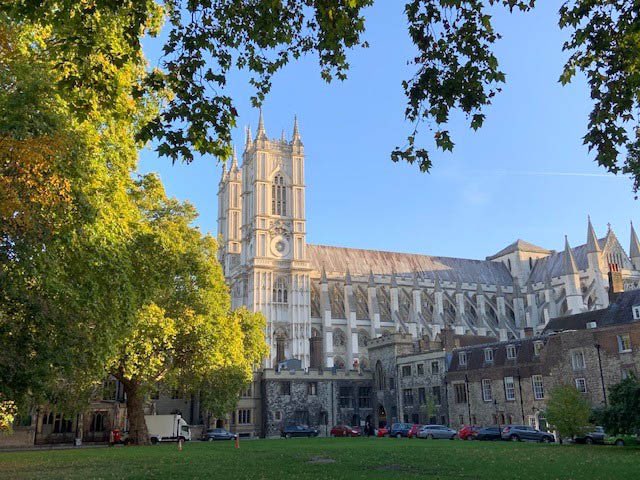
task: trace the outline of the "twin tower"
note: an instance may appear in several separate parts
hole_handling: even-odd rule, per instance
[[[307,257],[304,170],[305,166],[304,149],[296,119],[294,123],[292,138],[269,139],[267,135],[261,111],[255,139],[247,128],[242,167],[238,166],[235,151],[229,171],[224,166],[218,192],[218,226],[221,239],[219,257],[231,290],[233,309],[244,305],[251,310],[262,312],[268,320],[266,335],[271,351],[270,365],[286,358],[298,358],[308,365],[311,352],[309,339],[311,335],[310,308],[310,265]]]

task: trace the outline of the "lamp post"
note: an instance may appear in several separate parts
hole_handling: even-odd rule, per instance
[[[601,346],[598,342],[593,346],[596,348],[598,360],[600,378],[603,397],[605,408],[607,405],[607,400],[605,383],[603,373],[601,357],[601,351],[600,353]]]

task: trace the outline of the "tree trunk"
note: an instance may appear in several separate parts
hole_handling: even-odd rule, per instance
[[[125,392],[127,397],[127,408],[129,423],[129,433],[128,438],[130,443],[136,445],[149,445],[150,443],[148,432],[144,416],[144,396],[140,390],[139,385],[134,381],[124,381],[123,383]]]

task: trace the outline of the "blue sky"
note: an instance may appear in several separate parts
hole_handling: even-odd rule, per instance
[[[567,54],[560,50],[566,34],[557,27],[558,2],[541,2],[533,13],[512,15],[496,10],[496,28],[504,35],[496,50],[508,83],[488,110],[484,128],[474,133],[460,116],[454,118],[450,129],[456,146],[452,154],[433,151],[434,167],[430,174],[420,173],[417,167],[391,162],[389,154],[396,145],[403,145],[411,125],[404,121],[405,100],[400,82],[412,74],[405,62],[415,54],[407,32],[402,2],[379,2],[367,11],[367,34],[370,48],[351,51],[349,80],[326,85],[320,78],[316,58],[310,56],[288,66],[275,76],[273,88],[263,107],[267,134],[278,138],[283,128],[290,137],[294,114],[298,116],[306,154],[307,218],[308,242],[353,247],[483,259],[518,238],[552,249],[562,249],[566,233],[573,246],[586,242],[586,217],[590,213],[598,235],[604,236],[609,221],[624,246],[628,249],[629,219],[640,221],[630,179],[607,174],[595,164],[582,142],[591,105],[583,78],[564,88],[557,81]],[[149,148],[141,152],[140,172],[158,171],[170,195],[192,202],[201,214],[198,223],[203,231],[217,233],[217,188],[221,168],[215,158],[199,158],[190,165],[173,165]],[[233,139],[241,152],[245,125],[251,124],[254,134],[258,113],[250,107],[251,90],[246,72],[233,73],[229,88],[241,118]],[[163,40],[150,38],[144,48],[153,65],[157,61]]]

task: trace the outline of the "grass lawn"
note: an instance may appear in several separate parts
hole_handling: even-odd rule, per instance
[[[331,478],[339,479],[372,478],[491,479],[631,479],[640,476],[640,448],[605,446],[564,446],[503,442],[467,442],[461,441],[375,438],[329,439],[250,440],[241,442],[240,449],[236,450],[232,442],[187,443],[181,453],[173,443],[152,447],[130,447],[0,453],[0,479],[195,479],[199,478],[240,479],[268,479]]]

